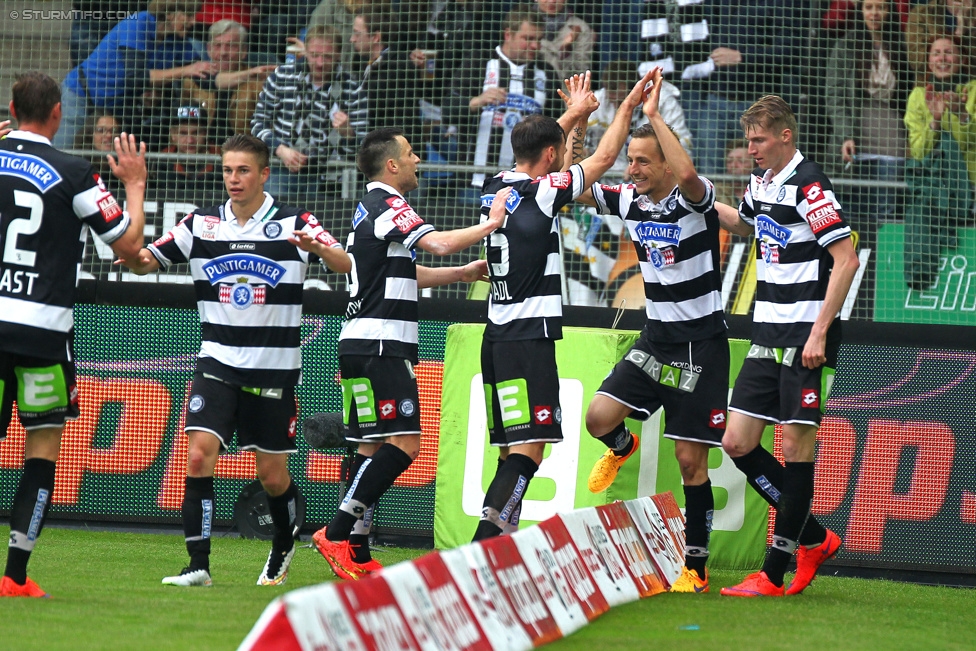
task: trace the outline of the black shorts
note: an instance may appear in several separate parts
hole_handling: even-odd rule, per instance
[[[399,435],[421,434],[421,426],[418,387],[412,363],[408,359],[397,357],[345,355],[340,357],[341,380],[343,400],[343,417],[347,440],[355,442],[374,442],[378,439]]]
[[[665,438],[691,441],[719,447],[725,430],[730,360],[728,339],[724,336],[688,343],[652,343],[642,335],[628,353],[614,368],[598,389],[597,394],[606,396],[632,409],[631,418],[643,421],[663,406],[665,415]]]
[[[231,385],[213,376],[196,371],[193,377],[188,403],[184,431],[196,430],[209,432],[219,438],[222,449],[228,449],[236,430],[238,448],[269,453],[294,453],[296,449],[295,441],[297,418],[297,406],[294,387],[268,389],[248,388]]]
[[[554,443],[562,441],[562,414],[559,402],[559,380],[555,357],[555,344],[554,340],[537,339],[506,342],[494,342],[483,340],[481,351],[481,363],[488,415],[490,445],[503,447],[528,443]]]
[[[834,378],[840,342],[828,343],[825,350],[827,363],[815,369],[807,369],[802,364],[802,347],[774,348],[752,345],[737,377],[730,404],[730,410],[774,423],[793,423],[819,426]]]
[[[80,413],[79,408],[75,366],[73,362],[44,359],[4,352],[0,352],[0,441],[4,440],[12,417],[13,403],[17,401],[19,421],[26,430],[57,427],[63,427],[66,421],[77,419]]]

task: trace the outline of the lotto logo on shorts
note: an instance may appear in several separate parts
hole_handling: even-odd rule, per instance
[[[296,435],[297,427],[297,417],[293,417],[289,419],[288,430],[288,439],[294,439]]]
[[[533,409],[535,423],[541,425],[551,425],[553,422],[553,412],[550,406],[535,406]]]
[[[712,410],[710,415],[709,426],[712,428],[725,429],[726,423],[726,412],[722,410]]]
[[[397,409],[395,400],[380,400],[378,409],[380,420],[388,420],[395,419]]]
[[[819,397],[819,392],[815,389],[801,389],[801,403],[803,408],[819,408],[820,404]]]

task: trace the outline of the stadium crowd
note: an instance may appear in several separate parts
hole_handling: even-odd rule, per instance
[[[591,126],[589,152],[613,116],[613,107],[635,78],[659,65],[668,84],[661,108],[703,175],[726,175],[726,199],[742,193],[733,177],[748,171],[728,161],[742,141],[737,117],[763,94],[777,94],[797,108],[803,150],[817,158],[834,178],[856,180],[838,192],[862,244],[872,246],[879,222],[901,218],[917,237],[906,237],[906,283],[915,288],[929,287],[937,274],[939,246],[954,244],[956,227],[971,223],[976,162],[970,58],[976,22],[973,0],[840,0],[799,4],[782,0],[622,1],[607,4],[590,0],[483,1],[293,0],[279,4],[255,0],[155,0],[148,2],[116,1],[74,2],[79,10],[128,10],[130,17],[114,25],[103,20],[74,21],[70,49],[73,67],[62,83],[64,118],[56,146],[100,152],[97,129],[135,133],[148,143],[150,152],[211,153],[232,133],[250,132],[270,145],[273,157],[269,191],[314,210],[334,232],[343,233],[361,178],[354,169],[355,150],[368,131],[384,126],[401,126],[424,162],[476,165],[475,172],[431,171],[421,175],[421,198],[451,207],[476,203],[484,170],[512,166],[510,129],[530,113],[558,116],[563,108],[554,91],[567,76],[589,70],[604,101]],[[622,242],[619,219],[594,219],[592,211],[566,209],[561,218],[580,240],[566,244],[573,302],[604,304],[635,274]],[[152,169],[161,189],[188,184],[201,201],[222,189],[206,163],[178,161]],[[633,127],[645,119],[635,110]],[[622,174],[623,160],[610,174]]]

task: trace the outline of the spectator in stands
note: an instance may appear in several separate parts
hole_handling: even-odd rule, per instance
[[[708,26],[708,44],[711,49],[708,59],[682,73],[701,75],[707,78],[701,105],[696,111],[689,102],[685,106],[696,145],[696,168],[704,175],[721,173],[724,168],[723,149],[725,143],[740,134],[739,116],[757,99],[765,95],[775,94],[789,98],[797,93],[794,84],[803,38],[805,7],[786,0],[743,0],[734,3],[712,0],[706,3],[704,15]]]
[[[646,3],[642,22],[641,37],[644,47],[642,71],[646,66],[661,67],[665,79],[679,86],[686,106],[699,102],[702,81],[697,80],[705,79],[713,69],[708,62],[712,49],[709,45],[709,28],[705,5],[701,2],[690,3],[679,0],[664,0],[657,2]]]
[[[259,96],[251,124],[251,132],[267,144],[272,152],[271,176],[266,185],[268,192],[277,198],[306,206],[325,220],[320,193],[334,194],[339,191],[340,171],[327,169],[322,165],[330,160],[347,160],[366,131],[365,99],[339,61],[339,34],[331,27],[320,25],[308,29],[305,45],[305,55],[295,63],[281,65],[268,77]]]
[[[438,0],[402,0],[399,5],[402,24],[400,31],[399,45],[408,53],[411,61],[421,72],[423,78],[422,97],[438,107],[442,104],[444,94],[449,88],[453,72],[461,65],[463,60],[472,57],[479,59],[495,46],[494,35],[500,31],[499,0],[453,0],[446,2]]]
[[[601,88],[594,93],[601,104],[590,116],[585,137],[587,152],[593,152],[614,118],[617,108],[630,91],[635,80],[640,79],[637,64],[622,60],[613,60],[605,67],[601,75]],[[686,124],[683,110],[680,101],[680,93],[674,85],[665,81],[662,86],[660,99],[659,112],[675,133],[683,148],[690,154],[692,146],[691,133]],[[620,152],[611,172],[623,176],[627,167],[626,146]],[[630,131],[648,121],[639,108],[634,113]]]
[[[208,146],[206,137],[207,119],[205,110],[197,104],[188,104],[177,108],[172,117],[169,129],[169,144],[162,151],[166,153],[182,154],[194,157],[180,160],[165,160],[160,162],[155,172],[155,182],[154,186],[162,199],[189,202],[198,207],[206,207],[219,203],[223,196],[222,174],[215,161],[197,160],[197,156],[208,154],[219,156],[219,148]]]
[[[203,77],[183,80],[183,96],[198,102],[207,110],[209,119],[208,132],[210,143],[223,142],[235,133],[245,133],[250,131],[250,121],[255,109],[258,96],[268,75],[275,69],[274,65],[246,67],[248,48],[248,32],[244,26],[232,20],[225,19],[213,23],[208,31],[207,57],[213,65],[212,71]]]
[[[391,46],[389,35],[393,31],[395,16],[389,8],[381,5],[359,13],[354,18],[350,41],[355,53],[353,64],[355,70],[361,73],[360,91],[365,93],[368,116],[369,131],[381,128],[393,127],[401,129],[408,141],[420,147],[423,141],[421,134],[419,74],[417,69],[410,61],[406,53]]]
[[[973,55],[976,44],[976,13],[973,0],[931,0],[927,3],[916,6],[910,12],[906,28],[906,34],[909,62],[920,78],[926,75],[929,58],[929,46],[935,37],[948,35],[954,37],[961,47],[961,54],[965,68],[970,68],[968,58]]]
[[[103,152],[92,158],[92,166],[102,179],[113,196],[120,197],[119,188],[112,174],[107,159],[108,154],[114,153],[114,138],[120,135],[121,129],[119,122],[111,113],[106,112],[92,116],[78,135],[74,144],[74,148],[80,150]]]
[[[561,78],[567,78],[574,74],[581,74],[591,69],[595,36],[595,32],[587,22],[575,14],[567,5],[567,0],[536,0],[536,5],[542,17],[544,28],[544,35],[540,44],[543,59],[554,69]]]
[[[834,48],[828,61],[825,98],[827,113],[832,121],[835,161],[844,163],[858,178],[886,181],[901,181],[904,166],[906,136],[903,122],[907,100],[913,81],[899,24],[889,0],[863,0],[848,32]],[[898,200],[895,189],[866,185],[855,188],[843,203],[850,220],[858,232],[874,232],[877,220],[896,216]]]
[[[909,286],[916,289],[923,289],[932,285],[938,277],[939,260],[942,248],[956,246],[956,229],[967,218],[972,197],[971,183],[976,180],[976,82],[959,73],[962,65],[958,46],[953,38],[941,37],[933,40],[929,49],[929,75],[927,83],[916,85],[909,97],[904,122],[908,132],[911,159],[907,164],[906,179],[909,189],[905,220],[905,276]]]
[[[73,11],[69,47],[70,60],[72,67],[85,60],[109,31],[129,14],[138,12],[143,2],[132,0],[75,0],[70,4]]]
[[[467,66],[457,72],[446,106],[450,123],[458,125],[460,144],[465,147],[474,142],[474,150],[468,161],[478,165],[507,169],[514,164],[511,142],[511,129],[527,115],[543,113],[556,119],[562,112],[557,92],[561,83],[555,71],[538,57],[543,28],[539,14],[532,5],[518,5],[507,14],[503,24],[502,43],[484,60],[469,59]],[[470,184],[480,189],[486,175],[475,173]]]
[[[203,76],[211,70],[210,62],[199,61],[171,68],[158,68],[153,65],[153,54],[157,39],[161,40],[170,34],[182,38],[193,23],[197,3],[193,0],[151,0],[146,10],[122,21],[107,34],[87,59],[70,71],[62,83],[62,124],[53,144],[58,148],[69,148],[83,126],[90,110],[109,110],[127,126],[141,122],[142,97],[145,91],[155,85],[163,85],[182,78]]]
[[[367,10],[380,13],[392,11],[389,0],[321,0],[309,16],[308,28],[318,25],[328,25],[334,28],[340,35],[342,47],[341,58],[343,65],[349,70],[356,51],[350,46],[353,33],[353,23],[356,16]]]

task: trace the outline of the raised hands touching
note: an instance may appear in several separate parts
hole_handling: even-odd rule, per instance
[[[577,74],[564,81],[568,95],[561,89],[557,90],[558,95],[562,98],[568,109],[577,113],[579,118],[586,118],[600,107],[600,103],[591,89],[591,74],[589,70],[582,74]]]
[[[659,116],[659,109],[660,95],[663,84],[663,75],[661,67],[655,67],[647,73],[642,79],[632,90],[628,98],[629,99],[639,94],[643,114],[650,120]]]

